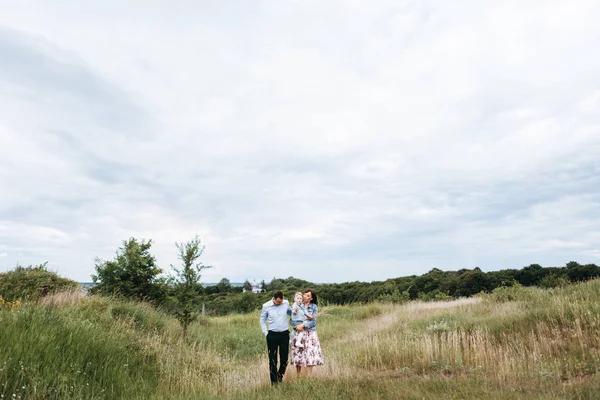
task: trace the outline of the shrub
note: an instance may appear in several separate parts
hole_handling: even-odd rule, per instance
[[[18,266],[13,270],[4,273],[0,273],[0,296],[8,301],[13,301],[18,299],[24,301],[36,301],[42,297],[51,294],[61,291],[77,289],[80,285],[76,282],[59,276],[56,273],[48,271],[46,267],[47,262],[39,265],[26,267]]]
[[[398,303],[402,303],[407,302],[410,298],[408,291],[401,291],[397,289],[389,293],[382,294],[378,296],[377,301],[384,302]]]
[[[545,276],[541,281],[540,280],[539,286],[545,288],[549,288],[562,287],[567,286],[570,282],[566,277],[558,275],[553,274]]]
[[[516,284],[508,287],[499,287],[493,290],[488,299],[494,302],[499,302],[497,303],[512,301],[527,301],[532,300],[535,296],[534,291],[536,290],[533,288],[528,288],[524,287],[520,284]]]
[[[421,293],[418,295],[419,300],[426,301],[443,301],[451,299],[453,297],[444,292],[440,291],[436,289],[431,292]]]

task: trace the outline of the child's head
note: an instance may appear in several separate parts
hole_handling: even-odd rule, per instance
[[[297,304],[301,304],[303,300],[303,296],[302,292],[296,292],[294,296],[294,302]]]

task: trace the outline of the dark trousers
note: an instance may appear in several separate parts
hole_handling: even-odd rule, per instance
[[[282,381],[284,375],[287,367],[289,350],[289,331],[277,332],[273,331],[269,331],[266,338],[268,351],[269,360],[270,378],[272,384]],[[279,352],[279,370],[277,367],[277,356]]]

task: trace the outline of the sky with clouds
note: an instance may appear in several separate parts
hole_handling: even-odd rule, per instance
[[[317,282],[382,279],[426,272],[434,267],[449,269],[480,267],[483,271],[538,263],[557,266],[571,261],[600,263],[600,5],[599,1],[215,1],[53,2],[1,1],[0,28],[0,271],[47,260],[49,269],[76,280],[89,281],[96,257],[111,260],[122,241],[130,237],[153,239],[153,251],[164,270],[177,263],[175,244],[199,235],[205,245],[204,262],[215,267],[204,275],[205,281],[257,279],[294,276]]]

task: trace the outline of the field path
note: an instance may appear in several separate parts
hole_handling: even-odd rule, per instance
[[[413,301],[399,305],[394,306],[389,312],[361,321],[360,325],[348,334],[342,335],[329,343],[325,343],[324,347],[332,350],[337,349],[337,351],[326,352],[326,362],[324,368],[319,368],[315,369],[315,375],[324,377],[337,376],[350,376],[354,375],[359,371],[344,364],[336,355],[340,353],[343,348],[352,348],[354,344],[358,344],[366,339],[374,336],[391,328],[392,327],[423,316],[428,313],[446,309],[477,304],[482,299],[475,297],[444,301],[427,302],[419,301]]]
[[[447,301],[428,302],[414,301],[400,305],[394,306],[391,312],[386,313],[364,320],[358,328],[352,330],[351,334],[344,336],[340,336],[334,343],[338,344],[359,341],[363,339],[377,334],[405,321],[412,319],[414,314],[419,313],[428,312],[475,304],[481,300],[473,297],[471,298],[463,298],[455,300]]]

